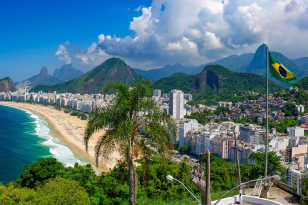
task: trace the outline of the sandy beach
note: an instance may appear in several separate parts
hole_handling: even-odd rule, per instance
[[[52,136],[56,137],[70,148],[72,148],[89,161],[93,165],[95,165],[95,154],[94,150],[96,143],[99,138],[104,132],[103,130],[99,132],[94,134],[91,138],[89,142],[89,149],[88,154],[85,150],[85,146],[83,141],[85,128],[86,128],[87,122],[86,120],[82,120],[77,117],[73,116],[62,111],[56,109],[50,106],[46,106],[42,105],[25,103],[7,102],[0,102],[0,106],[1,105],[9,106],[26,110],[43,117],[48,123],[50,127],[56,131],[59,136]],[[100,157],[99,162],[99,167],[95,169],[98,171],[107,171],[114,167],[117,163],[120,158],[120,154],[117,152],[113,152],[108,159]]]

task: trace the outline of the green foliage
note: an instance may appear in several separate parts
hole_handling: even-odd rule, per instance
[[[178,89],[182,90],[187,93],[193,93],[193,103],[199,103],[214,104],[221,100],[238,101],[238,96],[247,91],[255,91],[261,93],[265,93],[265,86],[266,82],[264,77],[255,74],[249,73],[240,73],[232,72],[221,66],[217,65],[211,65],[204,68],[204,69],[201,73],[194,75],[189,75],[180,73],[174,74],[168,77],[160,79],[154,83],[154,87],[160,89],[164,92],[168,92],[173,89]],[[280,89],[276,84],[270,81],[270,86],[271,92]]]
[[[303,185],[302,189],[303,187],[302,191],[303,201],[303,205],[308,205],[308,175],[306,174],[304,175],[303,176]]]
[[[270,176],[278,174],[278,175],[282,175],[282,174],[284,170],[281,164],[279,155],[278,157],[275,152],[268,152],[268,175]],[[264,168],[265,154],[263,153],[256,153],[254,152],[250,154],[249,159],[250,161],[251,159],[254,163],[251,174],[255,176],[263,176],[264,174]]]
[[[87,193],[84,188],[79,185],[76,181],[68,179],[65,179],[57,177],[58,178],[51,179],[46,182],[43,186],[38,188],[37,193],[38,193],[37,204],[44,205],[73,205],[71,204],[78,205],[89,205],[90,201]]]
[[[295,104],[291,103],[288,103],[282,107],[282,112],[286,113],[285,114],[285,116],[289,117],[294,116],[298,116],[298,111]]]
[[[307,104],[308,99],[308,95],[307,94],[304,90],[300,89],[299,91],[294,94],[294,99],[297,104]]]
[[[308,90],[308,77],[305,77],[303,78],[299,81],[297,82],[297,86],[302,89],[304,90]]]
[[[77,164],[73,167],[65,168],[61,167],[59,172],[54,172],[55,163],[44,163],[43,170],[50,170],[49,179],[48,177],[32,180],[34,187],[27,186],[20,187],[19,183],[7,185],[9,187],[0,186],[0,201],[10,204],[10,200],[15,200],[16,204],[57,204],[56,201],[60,204],[78,204],[77,202],[96,205],[102,204],[107,205],[128,205],[129,191],[127,163],[119,163],[117,167],[107,173],[97,176],[92,169],[90,165],[85,166],[81,166]],[[167,160],[163,165],[161,157],[151,157],[148,162],[142,159],[138,160],[140,166],[137,167],[138,179],[138,192],[137,205],[148,204],[177,204],[181,205],[189,199],[194,202],[181,184],[175,182],[171,182],[166,179],[166,175],[170,174],[182,182],[193,191],[196,196],[200,195],[190,180],[191,166],[185,161],[178,163]],[[214,200],[218,198],[227,190],[235,186],[237,178],[236,171],[236,165],[226,160],[211,155],[211,162],[212,200]],[[260,170],[254,172],[254,166],[250,165],[241,164],[242,181],[248,181],[257,178],[263,174]],[[41,175],[40,169],[31,169],[31,176],[37,176]],[[42,164],[42,159],[26,167],[36,167]],[[29,168],[22,174],[29,173]],[[66,198],[66,202],[61,201]],[[279,165],[275,165],[275,169]],[[54,161],[50,159],[47,161]]]
[[[178,148],[178,149],[180,153],[184,154],[188,154],[190,149],[189,148],[187,145],[183,145]]]
[[[24,187],[27,187],[32,188],[36,186],[40,183],[50,178],[54,178],[54,177],[59,175],[64,169],[64,166],[54,158],[43,158],[29,165],[25,165],[25,169],[21,175],[17,180],[17,183]]]
[[[217,107],[217,109],[213,112],[217,115],[222,114],[229,114],[231,112],[228,108],[224,107]]]
[[[255,117],[244,117],[242,118],[234,121],[237,123],[246,124],[258,124],[257,118]]]
[[[191,93],[191,92],[195,85],[195,82],[196,80],[194,75],[189,75],[182,73],[176,73],[168,77],[160,79],[160,80],[155,82],[154,87],[160,89],[162,89],[163,92],[169,92],[173,89],[179,89],[186,93]]]
[[[279,122],[273,121],[274,120],[269,120],[269,128],[276,128],[278,132],[282,133],[286,133],[288,127],[292,127],[297,126],[299,125],[299,121],[295,119],[288,117],[286,118],[285,118]],[[266,121],[264,120],[261,125],[264,126],[265,126]]]
[[[88,116],[84,113],[80,111],[72,111],[71,114],[72,116],[76,116],[81,119],[83,120],[87,120],[88,118]]]
[[[192,115],[186,116],[184,117],[191,119],[196,119],[199,123],[204,124],[208,123],[209,122],[209,118],[208,118],[211,113],[211,111],[207,110],[202,111],[204,112],[195,112],[190,114]]]
[[[288,127],[293,127],[299,125],[299,121],[292,118],[286,118],[281,121],[279,123],[276,127],[277,131],[283,133],[285,133]]]
[[[37,204],[36,201],[36,197],[37,199],[38,195],[35,190],[27,188],[23,188],[17,187],[12,183],[7,186],[7,187],[1,184],[0,187],[0,204],[11,205],[28,205]]]

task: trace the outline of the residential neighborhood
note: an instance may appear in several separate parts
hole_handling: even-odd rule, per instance
[[[265,102],[263,97],[258,92],[245,93],[254,99],[247,99],[235,103],[224,101],[217,102],[217,105],[208,106],[200,104],[190,105],[189,103],[192,99],[192,94],[184,92],[180,90],[171,90],[170,93],[163,93],[158,89],[154,89],[152,97],[162,111],[172,116],[176,123],[178,132],[175,143],[179,149],[184,147],[186,156],[193,158],[208,150],[213,154],[221,158],[226,159],[235,163],[235,150],[238,149],[240,163],[255,163],[249,157],[251,153],[264,153],[265,149],[265,135],[266,131],[262,123],[265,119]],[[308,115],[304,114],[305,109],[303,105],[299,104],[295,107],[299,114],[297,118],[299,124],[291,127],[287,127],[286,132],[278,132],[276,128],[269,129],[269,150],[274,152],[281,157],[281,162],[288,171],[288,184],[296,187],[302,174],[308,172],[308,141],[305,135],[308,125]],[[5,101],[10,101],[34,103],[64,107],[68,107],[74,110],[89,114],[95,109],[109,105],[115,96],[115,94],[87,94],[59,93],[29,92],[29,89],[25,88],[14,92],[4,92],[0,93],[0,100]],[[275,122],[279,122],[286,118],[286,114],[281,110],[288,102],[278,95],[271,95],[269,103],[271,110],[269,119]],[[201,123],[193,117],[194,113],[207,113],[204,117],[207,123]],[[174,161],[183,157],[180,155],[175,155]],[[235,148],[235,140],[239,141]],[[240,120],[245,118],[247,122]],[[297,177],[296,181],[293,177]]]

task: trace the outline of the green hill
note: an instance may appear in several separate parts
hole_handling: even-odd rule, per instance
[[[175,64],[173,65],[167,65],[159,69],[146,70],[134,69],[135,72],[153,81],[156,81],[162,78],[167,77],[175,73],[176,73],[196,74],[202,71],[203,66],[186,66],[179,64]]]
[[[7,77],[6,78],[0,79],[0,92],[5,92],[14,91],[16,90],[13,80],[10,79],[12,78]]]
[[[232,55],[207,64],[208,65],[220,65],[226,67],[232,71],[237,72],[245,72],[246,70],[246,68],[252,60],[254,56],[254,54],[250,53],[245,53],[247,54],[237,55]]]
[[[93,93],[101,91],[105,87],[109,84],[113,82],[121,82],[128,85],[132,84],[136,81],[142,79],[139,75],[134,72],[124,61],[118,58],[110,58],[103,63],[92,70],[84,74],[77,78],[67,82],[50,86],[38,86],[33,89],[33,91],[40,91],[49,92],[54,91],[61,92],[84,93]]]
[[[205,67],[201,73],[194,75],[190,75],[179,73],[173,75],[166,78],[161,79],[154,84],[155,88],[164,90],[162,92],[168,92],[173,89],[178,89],[182,90],[186,93],[193,93],[194,101],[197,102],[214,103],[220,100],[235,100],[238,96],[246,91],[265,92],[265,88],[266,82],[265,77],[251,73],[241,73],[233,72],[219,65],[211,65]],[[271,91],[279,89],[280,87],[274,83],[270,81],[270,87]]]
[[[305,89],[303,90],[308,90],[308,77],[305,77],[303,78],[299,81],[298,81],[296,85],[300,88]]]

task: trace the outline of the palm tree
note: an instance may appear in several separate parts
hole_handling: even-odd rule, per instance
[[[119,149],[124,159],[128,166],[129,178],[130,200],[130,205],[134,205],[136,202],[137,188],[137,174],[135,168],[134,161],[136,153],[145,153],[143,148],[150,148],[161,155],[165,159],[169,148],[173,145],[172,137],[176,137],[176,127],[170,116],[160,111],[155,102],[149,97],[152,93],[152,90],[148,82],[144,81],[140,81],[135,87],[130,88],[121,83],[112,84],[105,89],[105,93],[112,90],[117,93],[111,105],[98,109],[91,114],[85,133],[84,141],[85,141],[86,150],[88,151],[88,143],[91,136],[97,131],[101,129],[105,129],[105,134],[101,136],[95,148],[96,158],[96,165],[98,166],[98,159],[100,155],[109,156],[115,149]],[[140,146],[146,144],[147,146]]]

